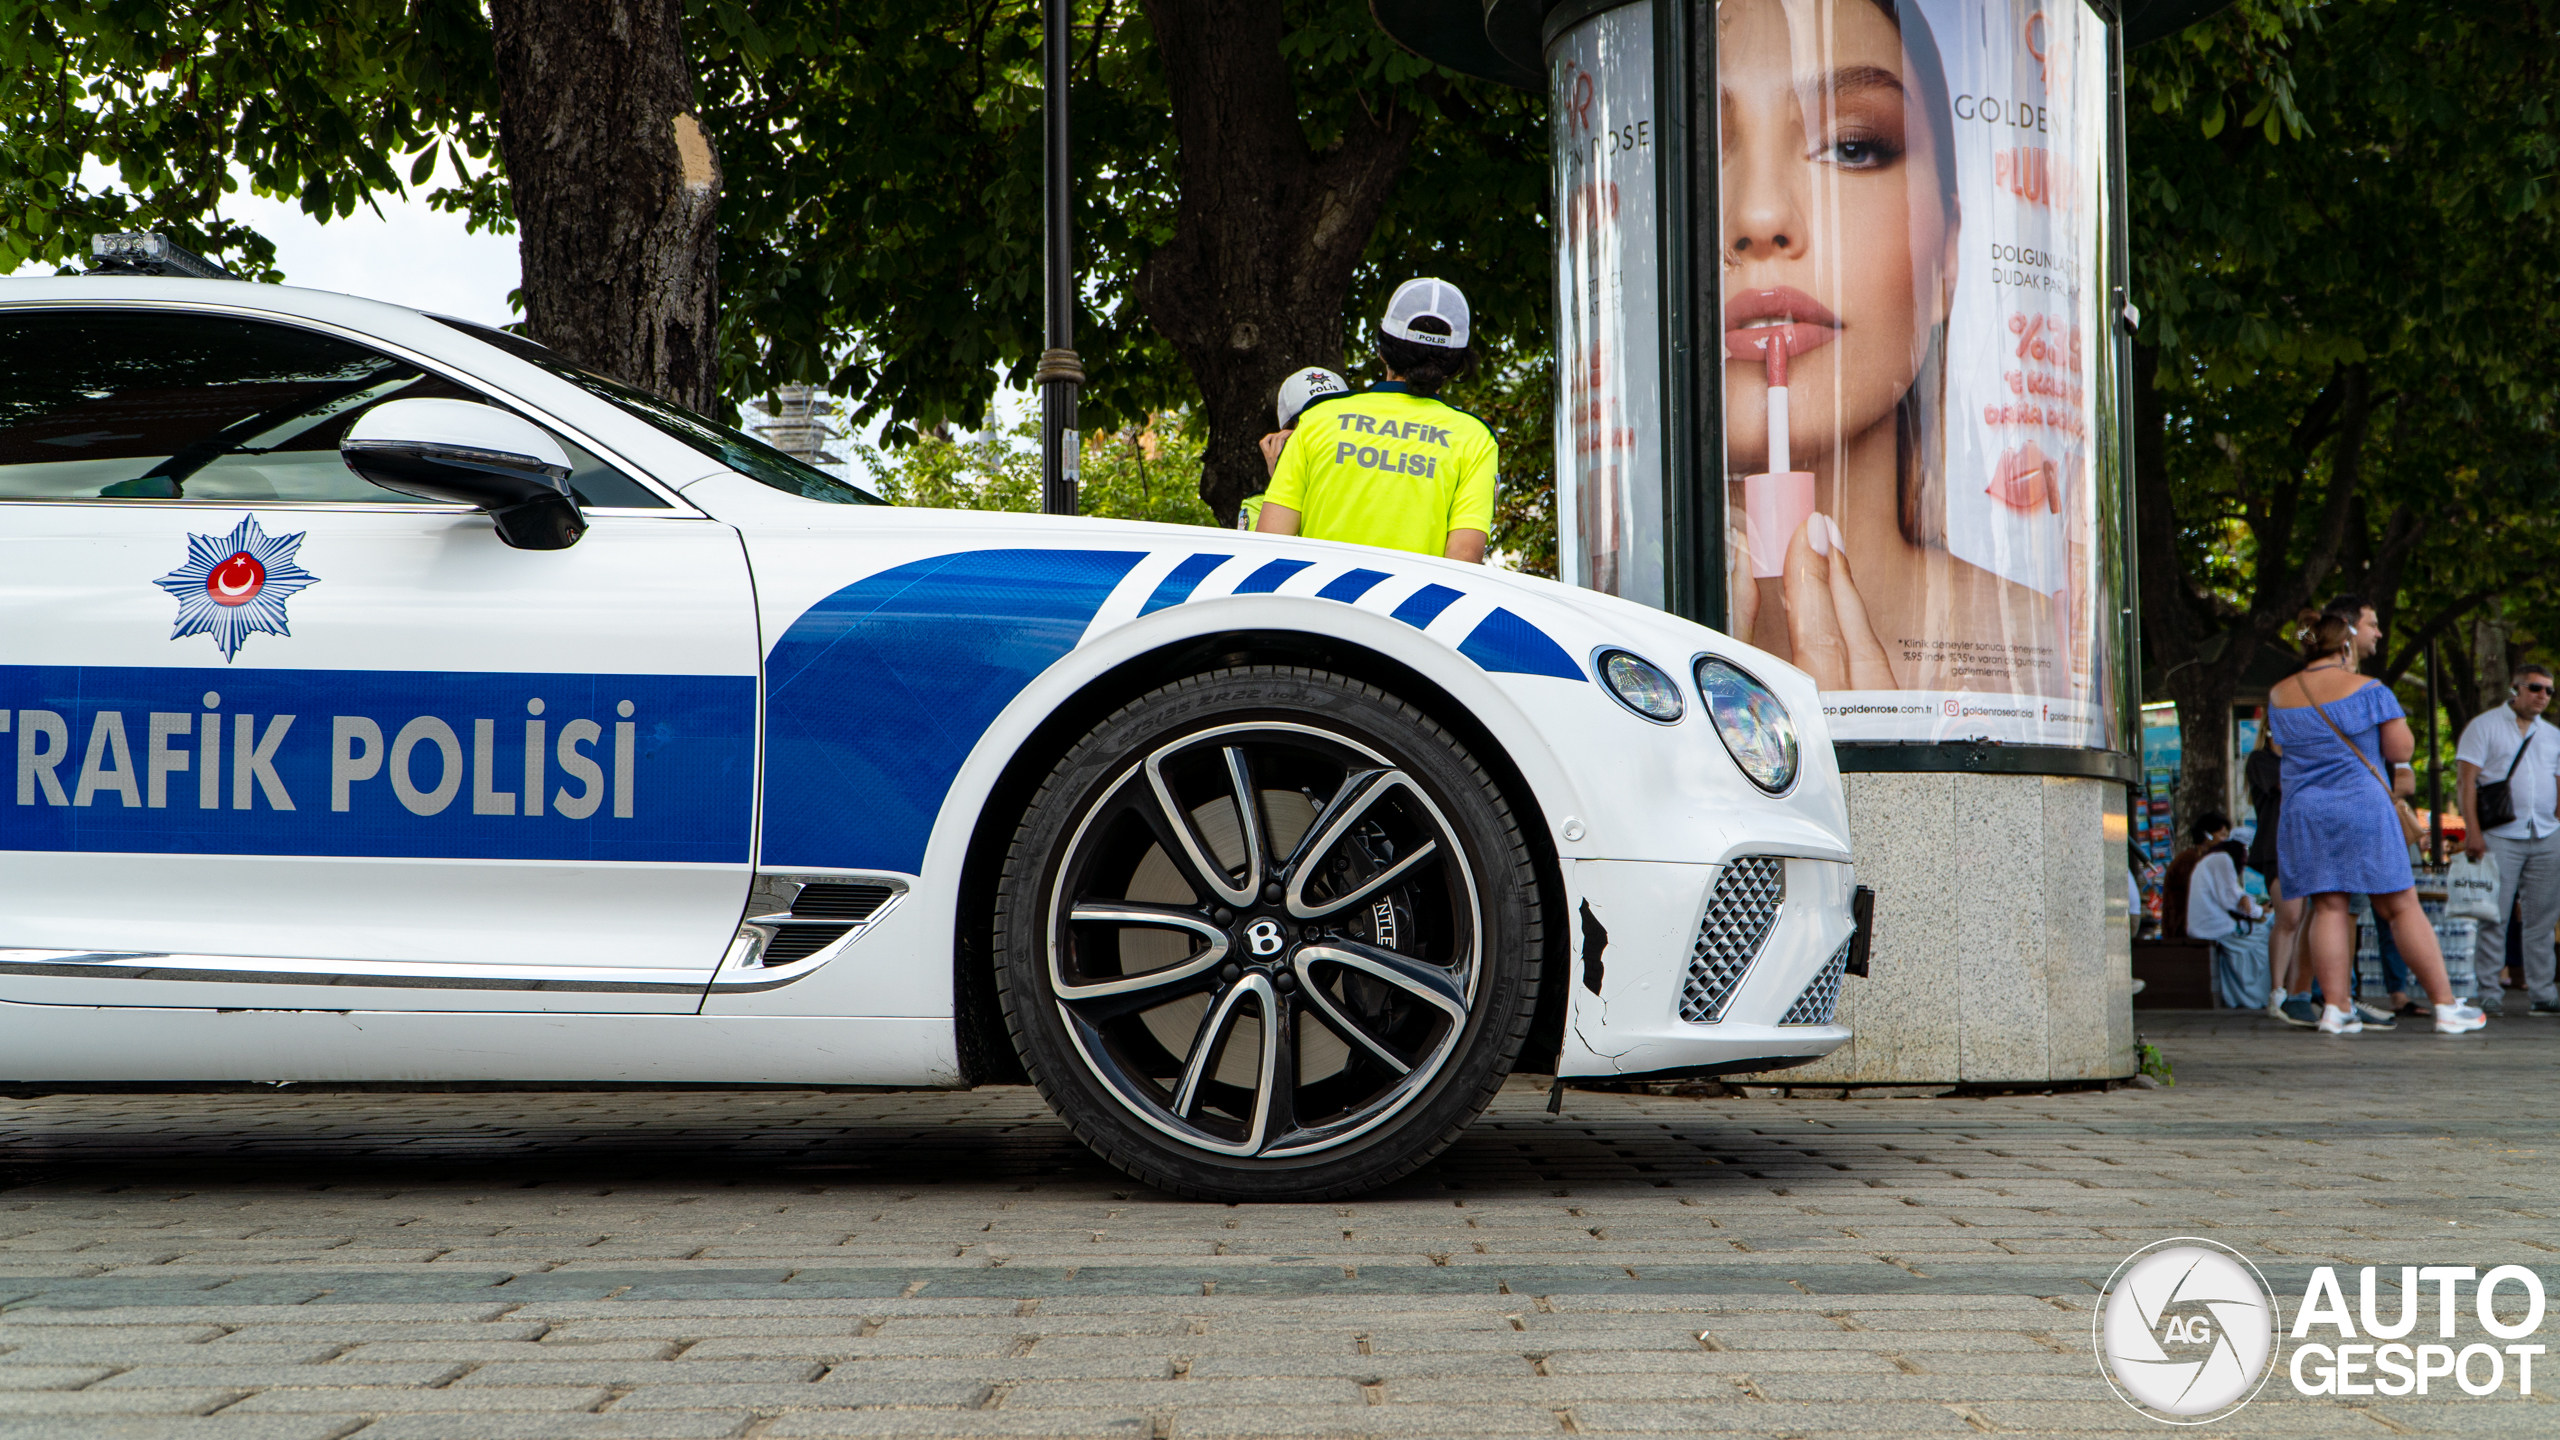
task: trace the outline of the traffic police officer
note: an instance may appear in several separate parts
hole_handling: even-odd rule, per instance
[[[1310,406],[1351,393],[1347,381],[1337,373],[1321,367],[1309,366],[1296,371],[1280,384],[1275,403],[1276,430],[1262,438],[1259,446],[1266,463],[1266,478],[1276,470],[1283,448],[1303,412]],[[1258,489],[1242,501],[1238,528],[1250,531],[1256,528],[1265,492]]]
[[[1388,379],[1356,395],[1330,400],[1317,415],[1303,418],[1284,446],[1256,524],[1258,531],[1366,544],[1481,563],[1486,552],[1495,497],[1498,450],[1485,423],[1434,398],[1439,389],[1471,363],[1468,306],[1455,285],[1420,277],[1398,287],[1380,323],[1378,348]]]

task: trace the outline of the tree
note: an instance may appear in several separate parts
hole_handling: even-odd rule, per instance
[[[294,195],[321,217],[442,177],[430,199],[491,228],[523,227],[527,328],[574,359],[716,411],[797,382],[857,398],[857,423],[885,415],[895,444],[942,425],[979,426],[999,382],[1026,383],[1040,346],[1039,6],[1032,0],[889,0],[853,9],[819,0],[494,0],[494,31],[471,0],[192,0],[172,6],[0,0],[12,70],[0,87],[0,238],[15,258],[73,259],[90,230],[151,223],[192,247],[273,279],[272,246],[218,216],[235,162],[260,192]],[[1200,490],[1223,519],[1261,465],[1253,450],[1278,379],[1307,362],[1364,370],[1343,315],[1373,313],[1405,275],[1436,272],[1468,291],[1488,362],[1475,392],[1539,375],[1547,294],[1543,100],[1445,72],[1394,47],[1358,1],[1080,0],[1073,74],[1085,416],[1098,429],[1196,406],[1208,423]],[[78,177],[96,159],[118,166],[120,186],[92,194]],[[702,224],[716,197],[717,278],[703,268]],[[716,398],[701,336],[718,306]]]
[[[0,0],[0,262],[77,259],[93,231],[151,227],[256,279],[277,279],[272,243],[219,214],[239,167],[255,191],[295,198],[323,220],[449,173],[433,199],[501,229],[522,220],[525,305],[530,333],[574,360],[691,406],[717,406],[716,275],[711,244],[720,181],[716,156],[691,114],[691,70],[681,31],[681,0],[496,0],[491,23],[470,0],[200,0],[176,5]],[[117,184],[94,189],[83,172],[111,166]],[[490,174],[501,151],[507,184]]]
[[[1073,96],[1081,300],[1076,339],[1091,381],[1082,410],[1099,427],[1197,403],[1209,426],[1200,492],[1223,519],[1262,469],[1252,444],[1269,426],[1271,391],[1290,370],[1312,363],[1359,369],[1361,356],[1345,350],[1345,313],[1375,309],[1405,275],[1434,270],[1466,288],[1494,354],[1543,330],[1546,303],[1543,106],[1536,98],[1458,77],[1394,48],[1356,0],[1291,0],[1279,6],[1089,0],[1078,6]],[[755,28],[702,34],[705,117],[722,136],[732,195],[722,223],[733,395],[798,381],[865,398],[858,419],[885,414],[899,443],[936,424],[980,425],[998,376],[1024,384],[1040,347],[1039,13],[1027,0],[964,9],[936,0],[895,0],[851,14],[802,0],[759,6]]]
[[[682,0],[491,0],[492,38],[500,90],[500,140],[519,234],[526,328],[530,336],[571,360],[698,410],[719,409],[717,254],[714,243],[721,179],[717,152],[696,115],[691,63],[683,35]]]
[[[2507,284],[2514,269],[2538,275],[2560,260],[2560,209],[2543,184],[2560,152],[2547,94],[2560,46],[2549,5],[2449,10],[2410,0],[2374,0],[2319,8],[2256,1],[2136,55],[2128,73],[2135,277],[2146,318],[2133,381],[2144,635],[2157,681],[2179,704],[2185,762],[2180,811],[2222,804],[2232,692],[2262,646],[2286,641],[2297,610],[2351,584],[2392,617],[2411,578],[2443,573],[2418,561],[2448,521],[2448,457],[2487,459],[2470,490],[2477,524],[2509,512],[2552,475],[2552,287]],[[2419,630],[2451,623],[2467,590],[2427,595]],[[2508,128],[2484,132],[2479,114],[2518,117]]]

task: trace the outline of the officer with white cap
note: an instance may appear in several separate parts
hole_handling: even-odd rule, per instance
[[[1281,451],[1255,527],[1263,533],[1298,534],[1481,562],[1487,550],[1495,495],[1499,450],[1490,429],[1480,420],[1435,398],[1438,390],[1472,363],[1468,307],[1457,287],[1439,279],[1417,278],[1397,288],[1379,325],[1378,352],[1388,379],[1362,392],[1329,400],[1318,415],[1304,417]]]
[[[1259,445],[1266,464],[1266,477],[1275,472],[1285,445],[1301,414],[1310,406],[1351,392],[1347,381],[1334,371],[1310,365],[1293,373],[1280,384],[1275,403],[1276,431],[1263,437]],[[1259,489],[1242,501],[1239,529],[1254,530],[1259,517],[1264,491]]]

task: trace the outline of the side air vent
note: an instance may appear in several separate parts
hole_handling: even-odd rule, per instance
[[[764,948],[762,963],[766,967],[790,964],[808,957],[851,932],[854,927],[848,924],[822,925],[801,924],[784,921],[767,921],[776,926],[777,934]]]
[[[1852,942],[1844,942],[1778,1022],[1782,1026],[1807,1025],[1825,1025],[1833,1023],[1846,969]]]
[[[887,885],[856,883],[812,883],[803,887],[789,908],[792,919],[865,921],[894,895],[895,891]]]
[[[1785,861],[1780,857],[1748,856],[1731,860],[1720,873],[1706,909],[1684,983],[1680,1009],[1681,1019],[1693,1023],[1713,1023],[1722,1019],[1725,1007],[1759,952],[1776,919],[1785,894]]]
[[[716,983],[730,985],[750,982],[757,972],[795,965],[817,955],[885,915],[905,889],[897,881],[760,872],[751,889],[745,922]]]

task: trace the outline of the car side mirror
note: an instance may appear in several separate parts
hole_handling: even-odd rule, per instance
[[[380,402],[356,419],[339,443],[342,460],[362,478],[390,490],[428,500],[461,503],[490,513],[500,539],[512,548],[561,550],[577,543],[587,525],[567,482],[572,469],[563,446],[530,421],[490,405],[452,399],[412,398]]]

